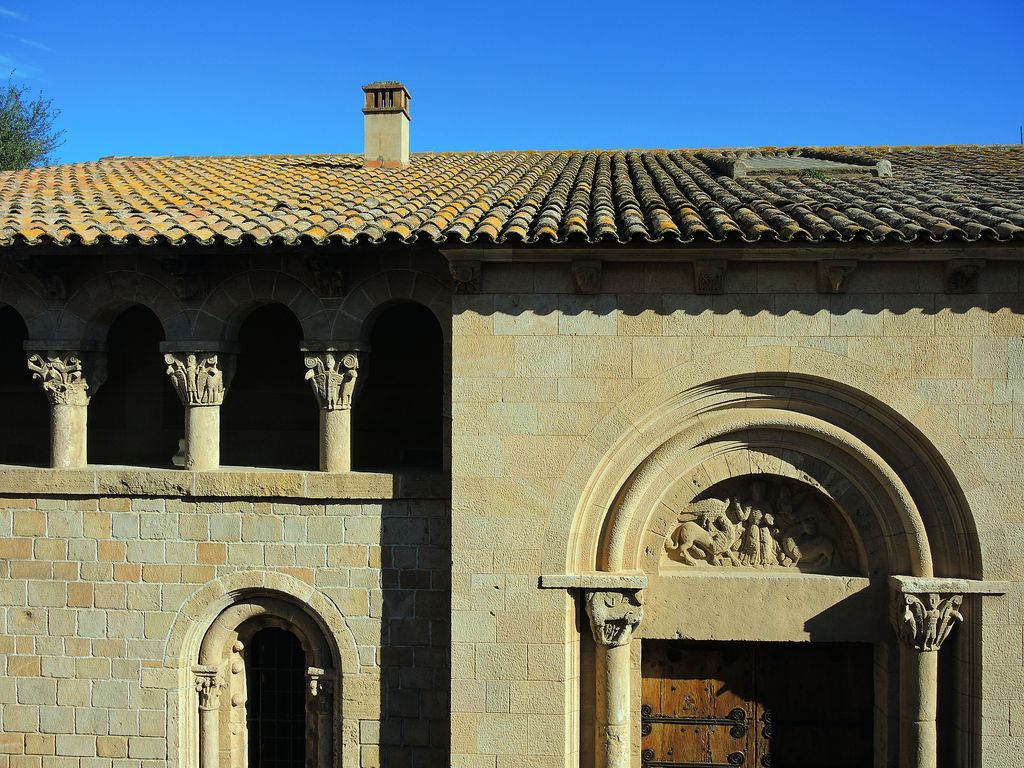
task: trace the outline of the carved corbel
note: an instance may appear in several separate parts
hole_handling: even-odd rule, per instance
[[[105,356],[99,353],[74,351],[63,349],[28,354],[27,363],[33,379],[38,382],[53,405],[66,405],[87,406],[91,397],[106,378]]]
[[[233,372],[233,357],[229,355],[222,357],[214,352],[168,352],[163,356],[167,366],[166,373],[171,377],[171,382],[183,405],[188,406],[221,405]]]
[[[574,260],[571,266],[574,285],[578,294],[596,294],[601,291],[602,283],[602,262],[598,260]]]
[[[194,686],[199,698],[199,709],[205,711],[218,710],[220,705],[220,692],[223,686],[218,667],[207,665],[195,665],[192,670],[194,675]]]
[[[980,274],[985,265],[985,261],[981,259],[952,259],[947,263],[945,285],[947,294],[965,294],[976,293],[978,289],[978,282]]]
[[[451,260],[448,265],[453,284],[454,293],[461,294],[479,293],[481,285],[481,262],[473,260]]]
[[[817,285],[819,293],[834,294],[846,293],[850,276],[857,266],[856,260],[820,260],[817,266]]]
[[[322,298],[333,298],[344,297],[346,290],[346,276],[343,264],[338,257],[328,254],[318,254],[307,257],[306,265],[313,279],[313,285],[315,293]]]
[[[724,292],[724,283],[726,270],[728,262],[724,260],[696,260],[693,265],[694,273],[694,290],[697,295],[718,295]]]
[[[899,639],[919,651],[937,651],[952,631],[957,622],[963,622],[963,616],[959,610],[964,597],[959,594],[944,595],[937,593],[926,593],[919,595],[904,593],[895,593],[892,598],[891,622]]]
[[[631,641],[633,632],[642,620],[643,608],[642,592],[638,589],[596,589],[586,591],[585,596],[586,609],[595,641],[602,646],[614,647],[626,645]]]
[[[339,353],[331,351],[307,352],[304,361],[306,368],[305,379],[310,382],[321,409],[330,411],[351,409],[353,396],[358,375],[358,357],[355,352]]]

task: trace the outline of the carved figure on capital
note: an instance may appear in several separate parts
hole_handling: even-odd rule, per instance
[[[964,621],[959,609],[963,600],[962,595],[955,594],[944,597],[936,593],[928,593],[920,597],[915,594],[894,594],[892,618],[894,628],[899,638],[920,651],[937,651],[948,637],[956,623]]]
[[[665,550],[669,558],[689,566],[737,566],[759,568],[781,567],[808,570],[829,570],[836,564],[837,545],[834,538],[822,530],[831,530],[821,502],[805,491],[794,510],[794,494],[786,484],[777,484],[772,494],[767,483],[760,479],[749,482],[746,496],[700,499],[689,504],[678,514],[675,527],[666,539]]]
[[[222,369],[218,355],[213,353],[166,353],[164,357],[167,367],[166,371],[183,405],[189,406],[212,405],[221,405],[227,388],[225,373]]]
[[[304,378],[310,382],[321,408],[325,410],[351,410],[353,396],[358,375],[358,359],[356,353],[348,353],[338,357],[332,352],[308,354],[304,359],[307,370]]]
[[[610,589],[606,590],[591,590],[586,593],[586,608],[595,641],[602,645],[612,647],[626,645],[631,641],[633,632],[640,623],[643,613],[642,592],[634,589]]]
[[[34,380],[38,382],[53,404],[86,406],[91,395],[89,382],[86,377],[82,359],[79,355],[69,352],[49,352],[41,354],[33,354],[28,357],[27,364]],[[94,378],[98,378],[97,371],[90,371]]]

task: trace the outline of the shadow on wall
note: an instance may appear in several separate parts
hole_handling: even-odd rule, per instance
[[[451,543],[450,515],[447,502],[442,500],[384,501],[381,516],[381,633],[378,654],[381,677],[380,702],[380,768],[448,768],[450,721],[449,711]]]
[[[691,264],[644,264],[610,263],[603,266],[598,294],[584,295],[577,293],[569,264],[487,264],[483,266],[481,295],[455,295],[455,314],[470,310],[484,315],[535,316],[537,323],[557,323],[560,314],[570,325],[560,331],[572,334],[571,319],[589,315],[608,318],[614,327],[613,311],[630,318],[686,316],[691,320],[733,316],[747,319],[792,317],[810,319],[829,316],[885,316],[901,323],[940,314],[963,315],[973,309],[988,310],[997,317],[1024,314],[1024,276],[1019,265],[1009,262],[992,262],[979,273],[973,290],[947,294],[947,278],[943,264],[925,262],[862,264],[847,276],[840,293],[820,292],[816,261],[805,263],[731,263],[724,275],[721,292],[717,295],[695,294]],[[663,331],[671,335],[673,326],[667,325]],[[809,332],[822,333],[820,325]],[[826,319],[823,335],[829,335]]]

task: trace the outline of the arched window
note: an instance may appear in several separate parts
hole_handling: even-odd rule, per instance
[[[246,662],[246,682],[248,697],[246,708],[246,720],[248,735],[248,768],[304,768],[306,752],[305,718],[306,663],[299,639],[289,631],[274,627],[268,627],[255,632],[249,641]]]
[[[48,461],[49,439],[49,407],[46,396],[32,379],[26,366],[24,343],[28,336],[25,324],[17,311],[7,305],[0,308],[0,400],[3,404],[0,414],[0,464],[44,464]]]
[[[441,467],[443,438],[443,343],[441,329],[434,315],[421,304],[406,303],[392,306],[382,311],[373,324],[370,336],[370,352],[361,358],[359,390],[353,408],[353,466],[359,468]]]
[[[224,465],[309,468],[318,465],[318,405],[304,378],[305,371],[301,349],[302,328],[292,312],[281,304],[270,304],[254,310],[242,324],[239,335],[240,348],[234,378],[225,397],[221,415],[221,454]]]
[[[183,437],[181,405],[166,373],[166,366],[159,348],[164,336],[162,325],[153,312],[144,306],[137,305],[122,312],[109,328],[107,339],[107,379],[91,398],[88,415],[88,454],[90,463],[156,466],[170,466],[178,447],[178,440]]]
[[[199,716],[199,744],[200,768],[335,768],[335,685],[338,673],[335,655],[316,621],[299,606],[276,598],[257,596],[229,606],[214,621],[201,643],[198,662],[193,668]]]

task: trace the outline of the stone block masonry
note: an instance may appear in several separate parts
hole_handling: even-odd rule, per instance
[[[247,573],[307,585],[336,606],[355,647],[355,669],[343,669],[347,711],[358,712],[357,722],[345,726],[345,765],[442,766],[448,762],[448,709],[450,534],[447,502],[438,497],[333,503],[290,498],[73,496],[3,497],[0,501],[0,764],[4,768],[150,768],[178,761],[175,713],[193,692],[182,684],[167,655],[183,619],[200,621],[187,608],[196,595]]]

